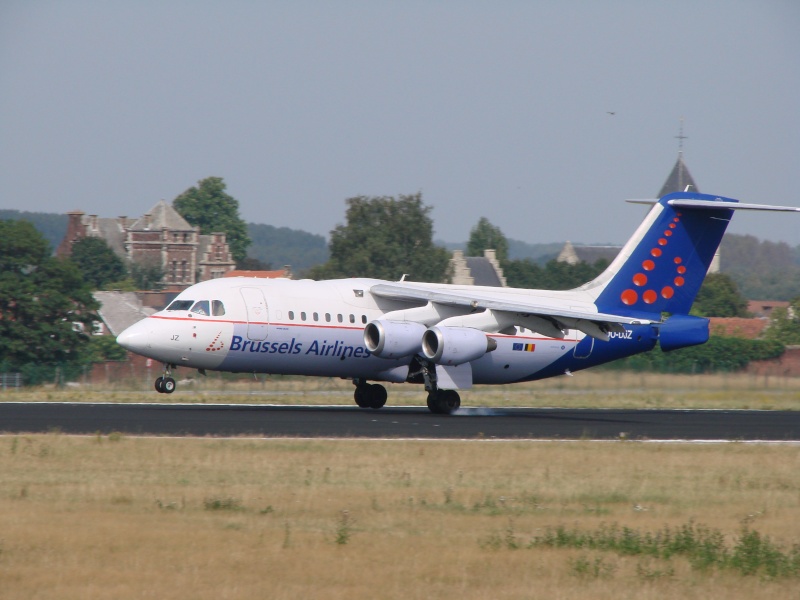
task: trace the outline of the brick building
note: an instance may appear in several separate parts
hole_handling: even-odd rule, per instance
[[[101,218],[96,215],[87,215],[81,211],[69,211],[67,233],[55,253],[60,256],[70,256],[73,242],[86,237],[99,237],[105,240],[115,253],[127,263],[160,266],[164,274],[162,283],[167,291],[179,291],[198,282],[221,277],[236,267],[223,231],[206,235],[200,234],[199,228],[191,226],[174,208],[162,200],[147,213],[138,219],[125,216],[114,218]]]

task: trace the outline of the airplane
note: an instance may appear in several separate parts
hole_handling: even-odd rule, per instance
[[[185,289],[166,308],[134,324],[119,335],[116,341],[129,351],[164,363],[163,374],[154,381],[158,393],[172,393],[177,387],[171,371],[179,366],[194,368],[204,375],[207,370],[335,377],[353,380],[355,402],[361,408],[381,409],[387,401],[387,389],[378,382],[423,384],[431,413],[451,414],[461,406],[459,392],[476,384],[501,384],[535,380],[566,374],[661,347],[664,352],[704,343],[709,339],[709,320],[688,314],[735,209],[800,212],[800,208],[742,203],[734,199],[686,191],[654,200],[629,200],[634,203],[652,205],[645,219],[606,270],[590,282],[572,290],[558,291],[412,282],[357,278],[317,281],[236,277],[205,281]]]

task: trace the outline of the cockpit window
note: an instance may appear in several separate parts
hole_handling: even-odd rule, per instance
[[[186,310],[190,309],[194,302],[193,300],[175,300],[168,306],[166,310],[171,311]]]
[[[206,316],[210,314],[209,305],[209,300],[203,300],[195,303],[193,307],[191,308],[191,312],[197,314]]]
[[[221,316],[225,315],[225,310],[224,305],[221,301],[217,300],[213,300],[211,304],[212,308],[212,316]]]

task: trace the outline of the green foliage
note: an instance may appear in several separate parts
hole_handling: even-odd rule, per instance
[[[739,292],[737,285],[729,275],[721,273],[712,273],[707,275],[695,299],[692,309],[691,314],[699,316],[712,317],[748,317],[747,301]]]
[[[84,348],[89,341],[89,336],[79,329],[89,332],[96,317],[94,313],[98,306],[78,269],[71,261],[58,259],[50,256],[47,242],[36,230],[33,225],[25,221],[0,221],[0,360],[6,367],[17,368],[29,363],[77,363]]]
[[[114,336],[106,335],[92,335],[90,341],[87,353],[83,359],[88,362],[122,361],[127,359],[127,351],[118,344]]]
[[[768,578],[800,577],[800,544],[786,551],[767,537],[745,526],[732,547],[726,543],[725,536],[719,531],[690,522],[678,528],[665,527],[656,533],[644,532],[627,527],[601,525],[595,532],[561,526],[549,528],[532,539],[528,548],[568,548],[612,552],[627,556],[643,556],[666,560],[679,556],[685,557],[693,569],[703,571],[713,568],[735,571],[744,576],[758,575]]]
[[[295,274],[302,274],[312,267],[325,263],[329,258],[327,243],[324,237],[284,227],[275,227],[271,225],[248,223],[247,230],[252,243],[248,251],[248,258],[255,259],[272,266],[268,268],[281,268],[289,264]],[[251,268],[243,263],[242,267]]]
[[[476,226],[472,228],[467,245],[466,256],[482,256],[485,249],[494,249],[496,252],[496,258],[502,265],[508,260],[509,252],[509,246],[508,241],[498,226],[494,226],[486,217],[481,217]]]
[[[782,242],[761,241],[752,236],[746,235],[727,234],[723,239],[720,251],[721,269],[735,281],[744,297],[751,299],[787,300],[796,296],[800,285],[800,265],[797,260],[798,248],[794,249]]]
[[[163,287],[163,281],[164,273],[162,265],[156,262],[149,262],[143,261],[141,262],[132,262],[130,266],[130,273],[135,289],[147,291],[160,291]]]
[[[105,289],[108,283],[124,279],[127,275],[125,265],[102,238],[94,237],[85,237],[74,242],[72,246],[71,259],[77,266],[83,275],[85,281],[94,289]]]
[[[442,282],[446,279],[450,254],[444,249],[433,244],[433,226],[429,215],[431,207],[423,205],[420,193],[398,197],[355,197],[347,200],[347,224],[338,226],[331,232],[330,261],[311,270],[311,278],[368,277],[392,280],[398,280],[406,273],[412,281]]]
[[[592,265],[582,262],[573,265],[553,259],[542,266],[530,259],[506,261],[503,266],[505,276],[510,287],[516,287],[532,289],[562,290],[573,289],[595,278],[607,268],[608,262],[604,260],[599,260]]]
[[[243,511],[244,509],[241,499],[232,497],[206,497],[203,502],[204,509],[208,511],[232,511],[234,512]]]
[[[0,220],[24,220],[32,223],[48,242],[51,248],[57,248],[65,236],[68,223],[68,217],[64,214],[44,213],[13,210],[5,210],[0,210]]]
[[[800,296],[791,301],[789,309],[783,308],[775,308],[772,313],[769,326],[765,334],[766,339],[777,341],[786,345],[800,345]]]
[[[197,187],[191,187],[173,200],[173,207],[180,214],[193,226],[199,226],[202,234],[210,234],[216,232],[225,232],[227,241],[234,259],[237,263],[243,260],[247,254],[247,249],[250,244],[245,223],[238,215],[239,205],[237,200],[225,192],[226,185],[221,177],[208,177],[198,182]]]
[[[665,373],[696,373],[729,372],[743,369],[752,361],[776,358],[784,352],[784,345],[778,341],[764,340],[752,340],[733,337],[713,336],[704,344],[667,352],[663,352],[660,348],[610,363],[602,368],[617,370],[651,371]]]

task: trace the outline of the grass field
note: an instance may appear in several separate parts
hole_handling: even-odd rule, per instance
[[[800,378],[755,376],[746,374],[688,375],[641,374],[619,371],[591,370],[577,373],[572,377],[564,376],[535,382],[498,386],[480,386],[461,392],[463,406],[596,407],[615,408],[678,408],[800,410]],[[212,374],[204,379],[191,370],[192,378],[180,380],[175,394],[156,394],[151,379],[100,385],[84,385],[0,391],[0,401],[106,402],[256,403],[275,404],[353,404],[353,386],[350,381],[338,379],[271,376],[245,376],[232,380]],[[426,395],[421,386],[408,384],[386,384],[389,395],[388,405],[425,406]]]
[[[488,442],[139,438],[120,435],[77,437],[51,434],[0,436],[0,598],[160,598],[385,598],[510,598],[798,598],[800,579],[800,445],[703,445],[618,442]],[[797,409],[800,405],[800,380],[742,376],[664,376],[609,372],[589,372],[541,382],[500,387],[479,387],[461,395],[467,406],[521,406]],[[145,381],[104,386],[26,389],[0,393],[0,401],[67,401],[352,404],[352,384],[338,379],[275,378],[229,381],[212,378],[182,385],[174,395],[156,394]],[[419,386],[388,386],[392,405],[424,405],[424,394]]]
[[[0,437],[0,595],[3,599],[188,598],[459,598],[797,598],[800,577],[800,523],[800,447],[737,444],[705,446],[624,442],[548,442],[326,441],[237,439],[167,439],[114,436],[78,437],[48,435]]]

